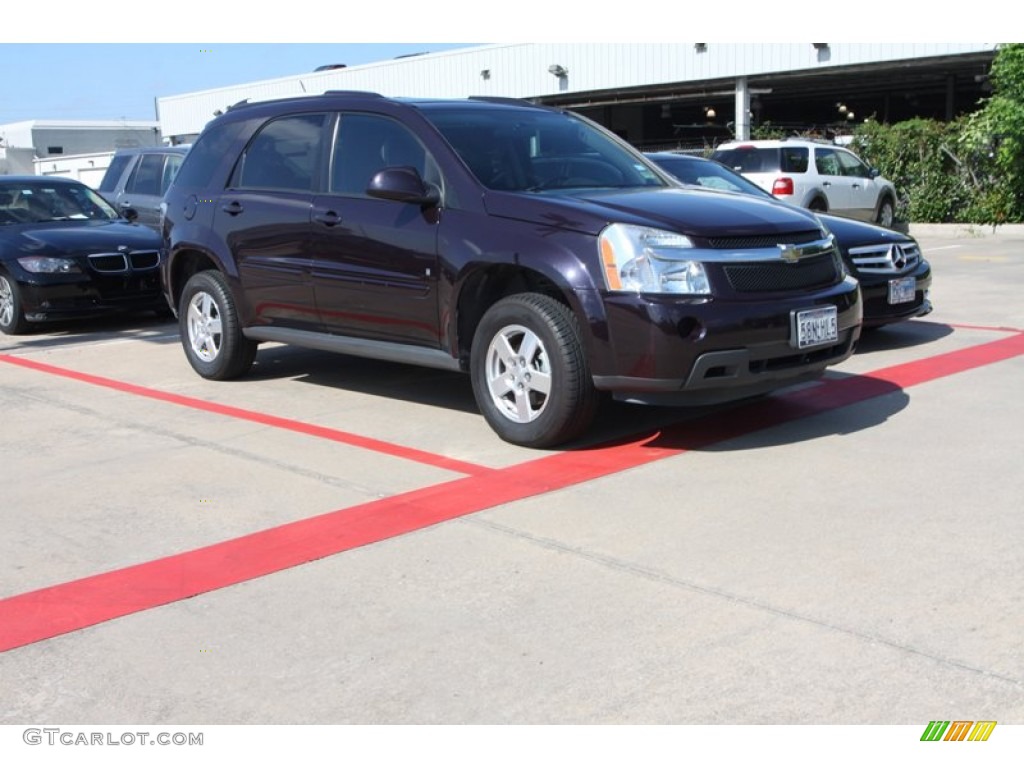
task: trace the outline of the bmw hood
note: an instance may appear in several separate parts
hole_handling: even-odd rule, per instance
[[[11,225],[0,228],[0,239],[5,251],[12,250],[22,255],[56,256],[61,255],[71,256],[102,252],[115,252],[122,248],[130,250],[157,250],[160,246],[160,235],[145,226],[120,221],[58,221],[26,225]]]
[[[488,212],[493,215],[597,235],[609,223],[626,223],[668,230],[699,238],[752,235],[782,235],[820,229],[817,219],[808,212],[749,196],[703,189],[667,187],[666,188],[617,190],[600,189],[574,191],[568,194],[489,193],[485,200]]]

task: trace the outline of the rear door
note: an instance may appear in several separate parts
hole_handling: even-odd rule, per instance
[[[815,164],[819,182],[827,199],[829,212],[845,215],[849,215],[852,204],[850,189],[852,181],[844,175],[836,149],[829,147],[814,147]]]
[[[323,160],[324,132],[329,122],[327,114],[312,113],[280,117],[265,124],[249,143],[235,169],[229,186],[216,202],[214,226],[219,238],[231,252],[243,290],[242,294],[253,324],[312,330],[319,327],[310,278],[311,256],[310,214]]]

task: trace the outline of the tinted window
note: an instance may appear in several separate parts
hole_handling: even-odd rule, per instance
[[[818,148],[815,153],[815,163],[818,173],[822,175],[842,175],[842,171],[835,150]]]
[[[161,196],[166,192],[172,182],[180,169],[184,159],[183,155],[169,154],[166,157],[161,179],[160,192]]]
[[[126,186],[126,192],[147,195],[161,195],[161,180],[165,156],[149,154],[143,156],[133,173]]]
[[[662,179],[622,142],[593,124],[566,113],[509,108],[432,108],[424,105],[423,110],[478,180],[486,187],[493,189],[537,192],[589,187],[594,188],[649,186],[664,186]]]
[[[809,150],[805,147],[784,147],[780,149],[781,170],[788,173],[807,173],[809,162]]]
[[[749,146],[743,146],[714,152],[713,159],[741,173],[775,172],[780,170],[780,160],[781,154],[779,148],[760,148]]]
[[[129,155],[117,155],[112,160],[98,188],[102,192],[114,192],[119,179],[133,157]]]
[[[837,151],[837,156],[839,160],[843,173],[848,176],[867,178],[870,174],[868,167],[858,158],[852,154],[844,151]]]
[[[361,115],[343,115],[338,126],[331,172],[331,191],[349,195],[364,195],[370,181],[379,170],[388,167],[412,167],[425,179],[437,182],[437,174],[432,161],[428,164],[427,154],[423,147],[405,127],[392,120],[378,116]]]
[[[714,161],[692,158],[660,155],[653,158],[656,163],[684,183],[704,187],[765,197],[772,197],[759,187],[745,178]]]
[[[243,123],[229,122],[216,125],[204,131],[195,144],[189,151],[174,181],[176,186],[191,188],[203,188],[209,185],[216,170],[224,160],[242,129]]]
[[[243,157],[237,183],[238,187],[302,190],[313,191],[316,167],[321,155],[322,130],[326,116],[321,114],[291,116],[271,121],[262,128],[247,148]]]

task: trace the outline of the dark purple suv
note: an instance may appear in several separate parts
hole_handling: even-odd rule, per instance
[[[469,373],[481,413],[502,438],[522,446],[547,447],[580,435],[592,420],[600,391],[642,403],[698,404],[740,399],[813,378],[851,354],[859,336],[863,309],[857,283],[848,274],[831,238],[813,216],[766,201],[686,189],[611,133],[572,113],[499,98],[446,101],[392,99],[369,93],[331,92],[318,96],[240,105],[210,123],[192,149],[164,201],[162,286],[179,315],[183,347],[194,370],[211,380],[235,377],[248,371],[263,340]]]

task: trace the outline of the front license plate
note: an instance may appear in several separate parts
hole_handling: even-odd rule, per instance
[[[889,281],[888,288],[888,303],[891,305],[906,303],[913,301],[916,293],[916,279],[913,277],[897,279]]]
[[[799,349],[838,342],[838,323],[837,308],[832,306],[793,312],[793,335],[794,345]]]

